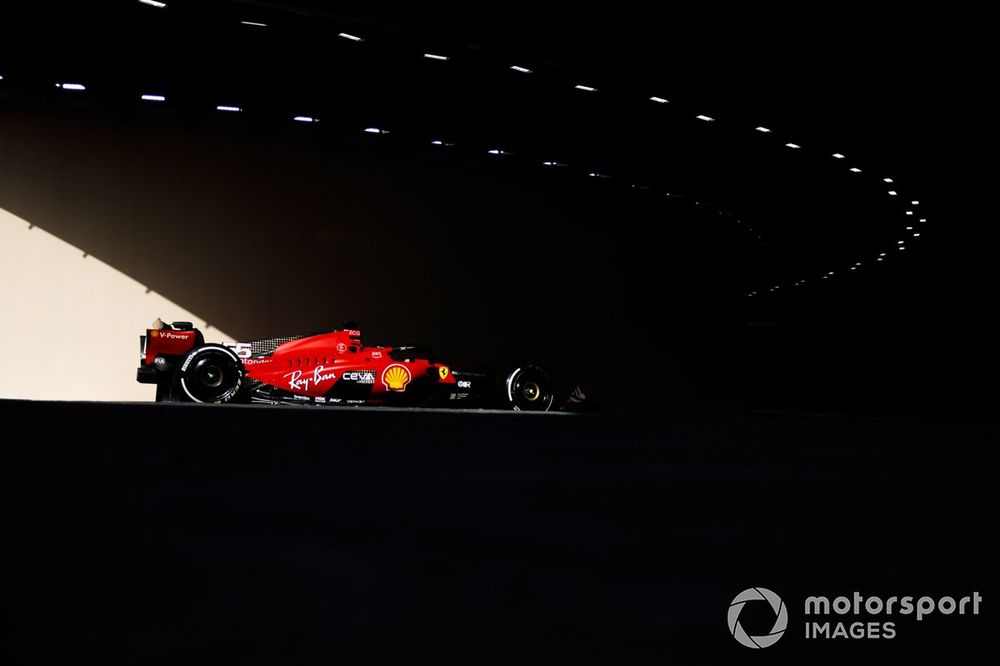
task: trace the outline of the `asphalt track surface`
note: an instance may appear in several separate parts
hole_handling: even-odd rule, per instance
[[[579,659],[617,663],[926,663],[930,660],[965,661],[988,650],[995,603],[995,453],[1000,421],[827,417],[631,417],[328,407],[261,407],[0,401],[0,516],[2,520],[0,589],[0,663],[285,663],[432,659],[468,663]],[[849,596],[856,590],[868,595],[983,595],[980,616],[896,617],[896,638],[804,640],[802,600],[808,595]],[[756,585],[776,591],[788,605],[789,629],[774,647],[754,651],[735,643],[726,624],[727,608],[738,592]],[[758,607],[740,618],[752,633],[766,633],[774,619]]]

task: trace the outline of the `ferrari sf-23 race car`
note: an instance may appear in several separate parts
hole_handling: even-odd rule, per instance
[[[556,391],[547,374],[537,366],[521,364],[499,373],[487,368],[456,368],[441,362],[429,350],[416,346],[366,346],[356,325],[348,322],[344,328],[323,333],[217,344],[206,343],[203,334],[189,322],[167,324],[157,319],[140,339],[141,354],[137,377],[139,383],[156,384],[156,402],[174,401],[208,403],[328,404],[482,408],[501,408],[526,411],[581,410],[591,407],[579,387],[563,392]]]

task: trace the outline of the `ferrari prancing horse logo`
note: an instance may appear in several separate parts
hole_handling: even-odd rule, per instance
[[[441,380],[447,379],[449,372],[449,368],[446,366],[439,366],[439,375]]]
[[[405,366],[398,364],[393,364],[386,367],[382,374],[381,380],[388,391],[405,391],[407,385],[411,379],[411,373]]]

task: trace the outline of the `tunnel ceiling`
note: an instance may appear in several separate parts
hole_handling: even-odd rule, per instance
[[[833,59],[812,57],[827,52],[839,24],[800,30],[766,29],[737,15],[717,24],[688,12],[661,24],[624,11],[603,17],[566,16],[555,12],[510,7],[481,22],[438,11],[380,10],[361,3],[283,2],[164,2],[136,2],[27,16],[33,35],[0,53],[0,94],[6,99],[187,123],[205,123],[318,141],[338,141],[393,153],[518,174],[542,182],[577,183],[582,191],[627,193],[664,209],[663,226],[650,231],[670,239],[671,211],[684,210],[740,251],[748,267],[741,289],[751,303],[796,291],[819,295],[837,281],[872,279],[920,256],[935,239],[935,196],[913,163],[914,147],[883,131],[887,122],[906,122],[879,83],[902,54],[919,60],[919,46],[908,38],[883,41],[885,62],[872,62],[870,78],[838,78],[840,58],[855,72],[849,34]],[[13,40],[18,22],[9,19],[4,27]]]

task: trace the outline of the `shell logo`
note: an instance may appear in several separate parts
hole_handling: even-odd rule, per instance
[[[411,373],[405,366],[398,364],[394,364],[385,368],[382,374],[382,382],[389,391],[405,391],[407,385],[411,379]]]

